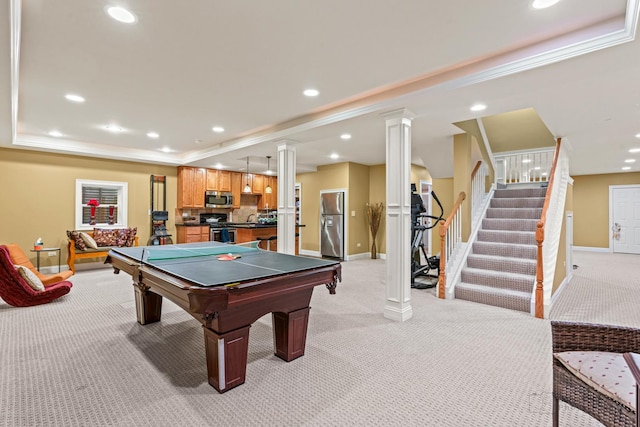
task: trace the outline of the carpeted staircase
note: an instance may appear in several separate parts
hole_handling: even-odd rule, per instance
[[[536,225],[540,218],[547,188],[521,188],[519,189],[502,189],[496,190],[488,208],[466,264],[461,273],[461,279],[455,288],[455,298],[526,312],[530,312],[531,297],[535,281],[537,250],[535,235]]]

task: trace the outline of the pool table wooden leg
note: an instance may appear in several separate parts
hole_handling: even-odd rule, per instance
[[[146,288],[134,284],[134,290],[136,307],[137,319],[138,323],[143,325],[160,321],[162,308],[162,301],[163,297],[150,291]]]
[[[209,384],[222,393],[245,382],[248,351],[249,332],[250,326],[246,326],[226,333],[220,334],[206,327],[203,327],[204,331],[206,358]]]
[[[287,362],[295,359],[304,355],[305,349],[307,328],[310,308],[308,307],[288,313],[278,312],[272,313],[274,340],[274,354]]]

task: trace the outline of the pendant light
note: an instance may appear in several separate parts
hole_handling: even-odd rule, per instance
[[[272,188],[270,185],[270,178],[271,174],[270,165],[270,160],[271,156],[266,156],[268,161],[268,167],[267,171],[268,177],[268,183],[266,188],[265,189],[265,193],[270,194],[272,193]]]
[[[246,175],[245,173],[246,179],[246,184],[243,190],[244,193],[251,193],[252,190],[250,186],[249,185],[249,156],[247,156],[247,160]]]

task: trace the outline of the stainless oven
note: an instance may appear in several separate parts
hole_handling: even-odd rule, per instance
[[[229,241],[225,243],[229,243],[236,244],[236,228],[225,228],[211,227],[210,232],[210,241],[214,241],[221,242],[223,241],[223,235],[228,232],[228,237]],[[227,230],[225,231],[222,230]]]
[[[228,208],[232,207],[232,193],[230,192],[206,191],[205,194],[205,207],[210,208]]]

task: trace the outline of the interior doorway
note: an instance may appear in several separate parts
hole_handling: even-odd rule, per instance
[[[640,254],[640,185],[609,186],[610,214],[610,246],[614,253],[621,253]]]

